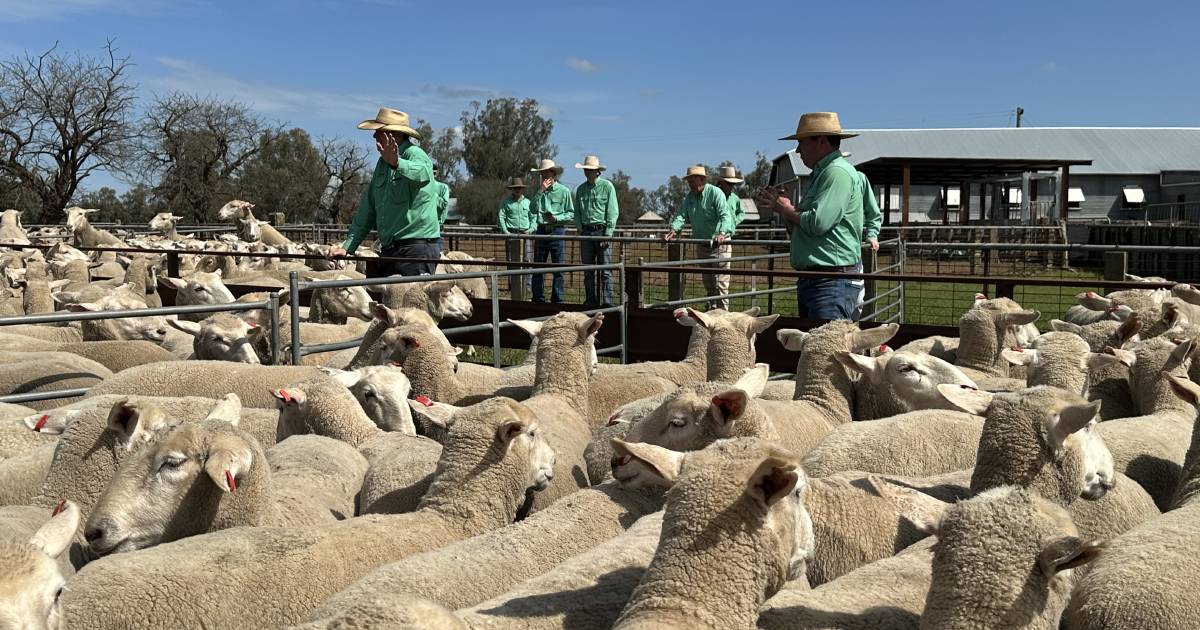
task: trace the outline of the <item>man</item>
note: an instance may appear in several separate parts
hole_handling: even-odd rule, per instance
[[[735,194],[734,189],[737,185],[743,183],[744,180],[738,176],[736,168],[732,166],[722,166],[718,172],[717,187],[725,194],[730,207],[730,211],[732,216],[733,228],[731,235],[736,233],[736,229],[744,219],[744,211],[739,197]]]
[[[703,166],[694,166],[687,169],[685,179],[690,191],[685,198],[683,205],[672,220],[671,229],[664,237],[668,242],[676,237],[686,221],[692,224],[692,238],[707,240],[708,245],[696,244],[696,258],[731,258],[731,247],[727,242],[733,230],[733,221],[726,195],[717,187],[707,183],[707,172]],[[703,281],[708,297],[728,294],[729,275],[703,274]],[[709,308],[728,309],[728,298],[721,298],[709,302]],[[728,270],[729,262],[704,265],[709,268],[718,267]]]
[[[565,225],[574,220],[574,207],[572,195],[569,189],[557,181],[564,170],[549,159],[542,159],[539,166],[530,170],[540,176],[540,186],[530,200],[531,213],[535,216],[537,225],[536,233],[540,235],[564,235]],[[535,241],[535,262],[539,263],[549,261],[555,263],[563,263],[565,245],[563,239],[540,239]],[[553,273],[551,302],[558,303],[563,302],[564,278],[562,273]],[[542,274],[535,274],[532,280],[532,301],[537,302],[544,302],[543,283],[544,279]]]
[[[432,169],[434,178],[432,182],[434,188],[436,203],[437,216],[439,227],[444,226],[447,217],[450,198],[450,192],[447,184],[437,179],[439,172],[439,168],[437,164],[433,164]]]
[[[797,140],[797,150],[804,164],[812,170],[804,195],[797,208],[779,189],[767,189],[760,198],[760,205],[779,213],[792,227],[790,263],[796,270],[847,273],[860,273],[864,215],[861,179],[856,169],[843,158],[840,150],[841,140],[858,135],[843,132],[837,114],[829,111],[802,114],[795,133],[780,140]],[[798,316],[816,319],[852,319],[858,306],[860,289],[850,279],[832,278],[799,279],[796,285]]]
[[[506,187],[510,191],[510,195],[502,201],[497,211],[498,225],[501,233],[524,235],[530,232],[534,221],[530,209],[530,200],[524,196],[525,183],[521,177],[514,177]],[[508,239],[506,243],[506,257],[510,262],[519,258],[523,261],[531,261],[530,241],[526,239]],[[514,283],[522,282],[527,289],[530,285],[530,276],[509,276],[508,280],[510,293],[513,289]],[[517,255],[523,252],[523,256]]]
[[[575,167],[584,171],[586,181],[578,186],[575,195],[576,222],[580,235],[612,237],[619,213],[616,189],[610,181],[600,178],[600,173],[606,169],[596,156],[588,155],[582,163],[576,163]],[[587,304],[602,307],[612,306],[612,293],[611,270],[584,272],[585,299]],[[582,265],[602,265],[610,263],[610,242],[585,240],[581,242]],[[601,294],[597,293],[597,276],[600,276]]]
[[[400,262],[382,261],[370,271],[372,276],[433,274],[440,254],[437,202],[430,183],[433,179],[432,162],[425,152],[411,142],[411,138],[421,139],[419,133],[411,127],[407,113],[382,107],[376,117],[359,123],[358,129],[372,130],[380,157],[375,167],[371,182],[364,193],[343,245],[330,249],[333,256],[352,254],[372,229],[377,231],[381,257],[426,258],[432,262]]]

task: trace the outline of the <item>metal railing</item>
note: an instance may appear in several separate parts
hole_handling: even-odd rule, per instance
[[[442,329],[447,338],[455,335],[491,330],[492,336],[493,366],[501,367],[500,330],[515,325],[500,319],[500,301],[499,278],[539,274],[608,271],[616,272],[620,286],[621,304],[613,306],[580,311],[589,315],[613,313],[621,313],[620,344],[595,350],[600,355],[619,352],[622,364],[627,361],[627,303],[624,284],[624,262],[611,264],[542,267],[447,274],[334,280],[302,281],[294,270],[289,275],[289,288],[291,296],[297,296],[304,290],[347,287],[373,287],[386,285],[488,278],[490,287],[491,323]],[[291,344],[289,350],[292,364],[300,365],[305,355],[337,351],[358,347],[362,341],[361,337],[340,342],[308,346],[302,344],[300,330],[299,299],[291,299],[290,305]],[[543,321],[551,316],[532,318],[532,321]]]

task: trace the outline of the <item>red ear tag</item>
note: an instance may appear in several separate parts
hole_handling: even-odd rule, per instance
[[[279,390],[279,394],[285,404],[291,404],[294,399],[283,389]]]
[[[878,349],[879,352],[882,353],[886,352],[890,350],[889,346],[885,344],[881,344]]]
[[[259,325],[255,323],[251,322],[247,322],[248,327],[251,329],[258,329]]]
[[[229,470],[225,470],[225,476],[231,493],[236,490],[236,483],[235,479]]]
[[[52,518],[56,516],[60,513],[65,509],[65,500],[61,500],[54,509],[52,513]]]
[[[50,416],[46,415],[42,415],[37,421],[33,429],[36,432],[40,432],[47,422]]]
[[[416,401],[424,406],[429,407],[433,407],[433,401],[429,398],[423,395],[419,395],[415,397]]]
[[[401,363],[394,361],[390,361],[389,360],[388,365],[392,367],[399,367],[397,368],[403,367]]]
[[[1011,347],[1011,350],[1017,352],[1024,352],[1024,349],[1019,346],[1015,345]]]
[[[1090,291],[1085,294],[1089,298],[1096,298],[1097,296],[1098,295],[1094,292]]]

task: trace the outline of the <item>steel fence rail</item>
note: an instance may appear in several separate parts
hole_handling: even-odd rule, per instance
[[[90,388],[74,388],[72,389],[57,390],[38,392],[33,392],[0,396],[0,403],[19,404],[27,402],[35,402],[80,396],[86,395]]]

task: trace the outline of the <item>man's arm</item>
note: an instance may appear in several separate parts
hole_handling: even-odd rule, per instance
[[[864,234],[867,241],[873,241],[874,246],[877,248],[877,240],[880,232],[882,221],[882,215],[874,191],[873,187],[866,175],[859,173],[863,180]]]
[[[713,194],[708,202],[710,205],[714,206],[718,220],[714,234],[714,238],[721,236],[726,238],[730,236],[733,232],[734,227],[732,214],[728,200],[723,193],[719,191]]]
[[[679,210],[675,213],[670,226],[672,231],[677,233],[681,230],[685,222],[690,220],[691,210],[686,196],[683,204]]]
[[[606,236],[612,236],[619,216],[619,208],[618,204],[617,193],[613,184],[610,181],[607,185],[608,191],[608,201],[605,212]]]
[[[574,197],[569,190],[563,185],[561,193],[555,201],[559,201],[557,210],[553,213],[556,220],[560,223],[565,223],[573,221],[576,215],[575,210]]]
[[[572,197],[575,208],[582,208],[582,204],[579,199],[580,190],[582,190],[584,184],[580,184],[576,189]],[[575,212],[575,221],[577,229],[582,233],[583,225],[583,219],[582,212]]]
[[[511,233],[505,219],[505,210],[506,202],[502,201],[497,210],[497,218],[498,226],[501,232],[506,234]]]
[[[828,168],[814,185],[812,209],[801,212],[796,223],[801,232],[810,237],[822,236],[832,230],[844,214],[857,182],[855,177],[840,168]]]
[[[428,155],[421,149],[414,145],[406,149],[401,157],[397,158],[397,165],[392,169],[391,178],[393,182],[403,179],[428,184],[433,181],[432,162]]]

